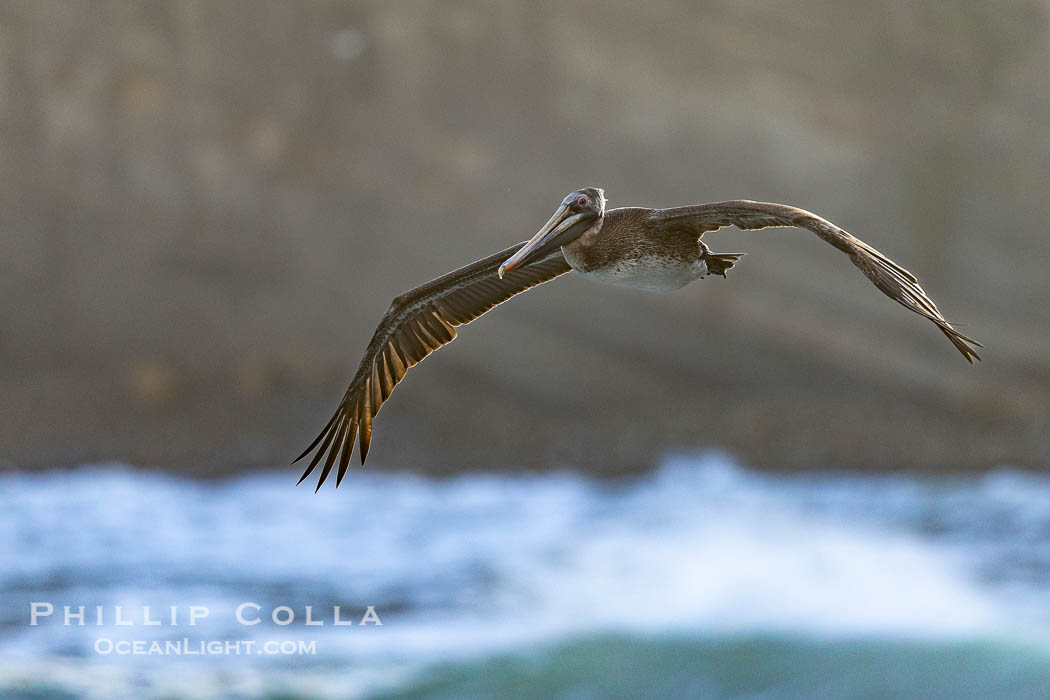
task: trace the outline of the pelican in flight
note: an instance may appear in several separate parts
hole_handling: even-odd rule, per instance
[[[673,291],[709,274],[725,276],[743,254],[713,253],[702,240],[704,234],[731,225],[746,231],[771,227],[796,227],[809,230],[845,254],[880,291],[901,305],[933,322],[970,363],[980,358],[974,348],[982,344],[960,333],[948,322],[911,273],[870,246],[821,217],[801,209],[782,204],[737,200],[665,209],[626,207],[607,210],[603,189],[587,187],[568,194],[551,217],[532,238],[453,271],[396,297],[379,323],[357,371],[332,418],[296,462],[317,449],[299,484],[324,460],[317,486],[318,491],[338,460],[337,487],[347,471],[355,440],[359,439],[361,464],[367,459],[374,417],[408,369],[457,337],[456,326],[465,325],[512,297],[573,270],[596,281],[654,291]]]

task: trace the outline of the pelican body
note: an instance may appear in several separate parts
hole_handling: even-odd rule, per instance
[[[587,278],[604,283],[658,292],[676,290],[714,271],[722,275],[739,256],[721,254],[716,258],[696,235],[683,228],[668,227],[653,229],[648,227],[650,210],[632,207],[612,209],[579,238],[562,248],[563,255],[572,269]]]
[[[730,225],[746,231],[776,226],[805,228],[846,254],[879,290],[911,311],[932,321],[970,363],[980,358],[974,348],[981,344],[961,334],[948,322],[911,273],[859,239],[813,213],[783,204],[736,200],[667,209],[629,207],[607,210],[603,189],[587,187],[568,194],[551,217],[532,238],[449,273],[396,297],[380,322],[339,406],[321,433],[296,461],[317,449],[299,484],[325,459],[317,485],[318,490],[338,461],[337,487],[346,473],[355,441],[359,438],[361,464],[367,458],[375,415],[408,369],[457,336],[455,328],[471,321],[515,295],[571,271],[600,282],[658,292],[678,289],[710,274],[724,276],[744,254],[712,252],[702,240],[703,234]]]

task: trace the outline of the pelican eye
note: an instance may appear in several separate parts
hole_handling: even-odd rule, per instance
[[[589,200],[586,195],[580,195],[575,202],[576,206],[581,208],[588,206]]]

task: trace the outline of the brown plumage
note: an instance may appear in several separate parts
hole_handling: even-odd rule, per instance
[[[329,475],[338,455],[337,487],[345,475],[356,437],[360,435],[360,457],[363,465],[369,449],[373,419],[396,385],[409,369],[435,350],[456,338],[456,326],[467,324],[509,298],[571,270],[560,251],[555,251],[546,259],[508,273],[501,280],[496,273],[499,265],[523,246],[522,242],[434,280],[395,298],[377,328],[358,369],[333,417],[314,441],[296,460],[301,459],[320,444],[319,449],[299,481],[304,480],[315,468],[323,455],[327,454],[318,483],[318,490]]]
[[[333,417],[297,461],[317,449],[299,482],[305,480],[324,459],[317,486],[318,490],[338,461],[337,487],[346,473],[355,441],[359,439],[362,465],[368,455],[374,417],[408,369],[456,337],[456,326],[464,325],[517,294],[573,270],[600,281],[658,291],[676,289],[708,274],[725,275],[742,254],[715,254],[701,240],[703,234],[730,225],[747,230],[775,227],[799,227],[810,231],[848,255],[852,262],[887,296],[934,323],[970,363],[980,358],[973,347],[981,344],[955,330],[911,274],[878,251],[828,221],[805,210],[781,204],[737,200],[669,209],[623,208],[606,211],[604,193],[598,188],[585,188],[569,194],[545,226],[528,242],[520,243],[436,279],[395,298],[374,333],[360,365]]]
[[[699,235],[731,225],[744,230],[754,230],[771,227],[793,226],[809,230],[847,255],[850,259],[882,292],[901,305],[933,322],[970,363],[981,359],[972,346],[983,347],[980,343],[960,333],[947,321],[919,283],[914,275],[872,247],[826,220],[807,211],[789,205],[738,200],[653,211],[659,221],[697,231]]]

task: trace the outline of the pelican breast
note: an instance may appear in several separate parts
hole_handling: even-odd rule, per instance
[[[561,249],[565,259],[576,272],[592,280],[614,285],[659,292],[676,290],[709,273],[702,255],[698,236],[694,233],[665,229],[653,226],[647,214],[652,210],[638,208],[622,208],[608,211],[605,217],[578,238]]]

